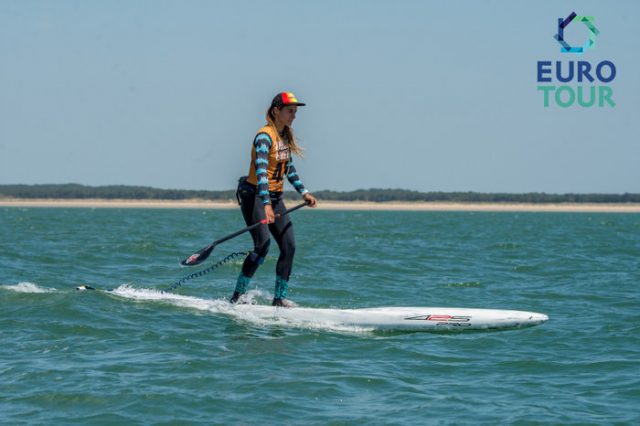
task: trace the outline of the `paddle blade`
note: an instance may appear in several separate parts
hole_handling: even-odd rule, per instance
[[[209,245],[203,249],[193,254],[179,263],[184,266],[194,266],[200,264],[208,258],[212,251],[215,246],[213,245]]]

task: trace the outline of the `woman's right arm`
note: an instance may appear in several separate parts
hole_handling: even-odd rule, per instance
[[[271,138],[265,133],[258,134],[254,140],[254,146],[256,154],[254,165],[257,179],[257,189],[259,197],[261,198],[265,209],[265,216],[268,223],[273,223],[275,219],[274,213],[271,205],[268,180],[268,154],[272,144]]]

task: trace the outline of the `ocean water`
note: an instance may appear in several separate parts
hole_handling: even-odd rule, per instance
[[[242,260],[233,260],[209,274],[186,282],[171,294],[158,293],[195,269],[178,267],[180,260],[213,240],[244,226],[239,211],[215,210],[1,208],[0,213],[0,424],[196,424],[640,424],[640,218],[639,214],[320,211],[306,209],[293,213],[298,247],[289,297],[302,306],[345,308],[391,306],[451,306],[526,310],[546,313],[551,320],[537,327],[504,331],[454,332],[388,332],[229,314],[225,300],[231,294]],[[254,303],[270,303],[277,247],[273,249],[250,286]],[[232,252],[251,249],[248,234],[218,246],[203,268]],[[83,284],[116,292],[78,292],[75,287]]]

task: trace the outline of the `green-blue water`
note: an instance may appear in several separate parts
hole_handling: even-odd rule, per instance
[[[448,306],[514,309],[548,313],[550,321],[534,328],[497,332],[451,333],[386,333],[314,327],[230,317],[198,306],[230,296],[241,262],[236,260],[204,277],[189,281],[175,292],[189,297],[190,303],[177,304],[167,300],[136,301],[106,293],[74,291],[80,283],[108,289],[125,285],[138,289],[162,289],[193,270],[178,267],[178,261],[213,240],[244,226],[238,211],[99,209],[40,209],[0,208],[0,422],[7,424],[341,424],[613,424],[639,424],[640,411],[640,214],[618,214],[298,211],[294,215],[298,246],[289,297],[301,305],[317,307]],[[276,247],[252,283],[254,298],[267,304],[273,291]],[[211,262],[232,251],[250,249],[248,234],[217,247]]]

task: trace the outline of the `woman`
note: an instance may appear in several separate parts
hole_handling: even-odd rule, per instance
[[[295,118],[298,106],[305,106],[290,92],[283,92],[275,96],[266,114],[267,124],[259,130],[253,142],[251,162],[248,176],[240,179],[237,193],[244,219],[248,226],[266,218],[268,226],[260,226],[251,232],[255,248],[244,261],[233,295],[230,299],[231,303],[236,303],[247,290],[248,284],[258,268],[263,262],[269,249],[270,241],[269,232],[273,236],[280,250],[280,255],[277,262],[274,298],[271,305],[290,307],[295,305],[286,299],[295,249],[295,242],[292,224],[288,215],[284,215],[286,208],[282,199],[283,181],[285,176],[297,191],[311,207],[316,207],[317,201],[303,185],[292,162],[292,153],[301,156],[302,150],[297,144],[291,126]]]

